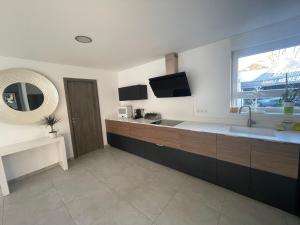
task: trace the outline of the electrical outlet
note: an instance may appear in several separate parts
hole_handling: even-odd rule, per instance
[[[208,113],[208,110],[204,108],[197,108],[196,110],[196,114],[204,114]]]
[[[199,108],[196,110],[196,113],[203,114],[203,113],[207,113],[208,112],[207,109]]]

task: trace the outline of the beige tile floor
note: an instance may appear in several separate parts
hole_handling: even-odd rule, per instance
[[[12,194],[6,197],[1,197],[0,206],[0,224],[7,225],[293,225],[300,224],[300,219],[284,212],[214,185],[133,155],[110,147],[90,153],[70,163],[70,170],[66,172],[57,167],[11,184]]]

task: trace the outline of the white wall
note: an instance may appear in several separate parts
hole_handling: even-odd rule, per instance
[[[93,79],[97,80],[101,114],[102,118],[102,126],[105,144],[106,144],[106,136],[104,118],[105,117],[115,113],[118,102],[118,95],[117,90],[118,82],[117,73],[103,70],[99,70],[87,68],[56,64],[5,57],[0,57],[0,69],[17,68],[26,68],[34,70],[42,74],[52,81],[58,90],[60,98],[59,104],[56,113],[61,120],[57,127],[60,133],[65,134],[68,157],[73,157],[73,153],[66,104],[64,87],[63,82],[63,77],[67,77]],[[41,149],[5,157],[5,167],[7,170],[7,175],[8,179],[15,178],[46,166],[52,165],[56,160],[55,146],[51,146]],[[10,124],[2,121],[0,121],[0,146],[4,146],[6,145],[42,137],[44,137],[47,133],[47,129],[39,124],[21,125]]]
[[[247,115],[234,115],[229,113],[231,88],[231,52],[234,50],[243,49],[299,35],[299,44],[300,42],[300,29],[298,25],[300,22],[300,17],[295,19],[286,21],[239,35],[201,47],[179,53],[179,70],[187,73],[192,93],[192,97],[168,98],[156,98],[147,82],[149,78],[165,74],[165,62],[164,58],[142,65],[119,72],[119,87],[137,84],[148,84],[148,100],[124,102],[120,102],[121,105],[130,104],[134,107],[141,107],[148,111],[154,111],[161,112],[164,118],[223,123],[242,125],[246,124]],[[275,123],[279,123],[285,119],[289,119],[300,120],[299,116],[292,117],[279,115],[254,115],[255,119],[258,123],[257,126],[266,127],[272,127]]]

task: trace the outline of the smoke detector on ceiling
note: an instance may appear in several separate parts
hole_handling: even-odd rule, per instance
[[[92,42],[92,38],[91,38],[87,36],[78,35],[80,36],[76,36],[75,39],[77,41],[81,43],[91,43]]]

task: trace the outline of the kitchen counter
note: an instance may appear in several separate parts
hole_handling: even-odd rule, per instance
[[[167,127],[174,128],[202,132],[218,134],[227,135],[225,136],[241,137],[255,139],[285,143],[300,144],[300,132],[294,131],[276,131],[271,129],[257,128],[252,128],[259,130],[273,133],[273,136],[266,135],[260,134],[256,134],[234,131],[233,133],[232,128],[238,128],[247,129],[247,128],[222,124],[195,122],[189,121],[185,121],[175,126],[169,126]],[[141,118],[142,119],[122,118],[114,117],[110,117],[105,119],[124,122],[144,124],[155,126],[164,126],[162,125],[150,124],[156,120],[149,120]]]

